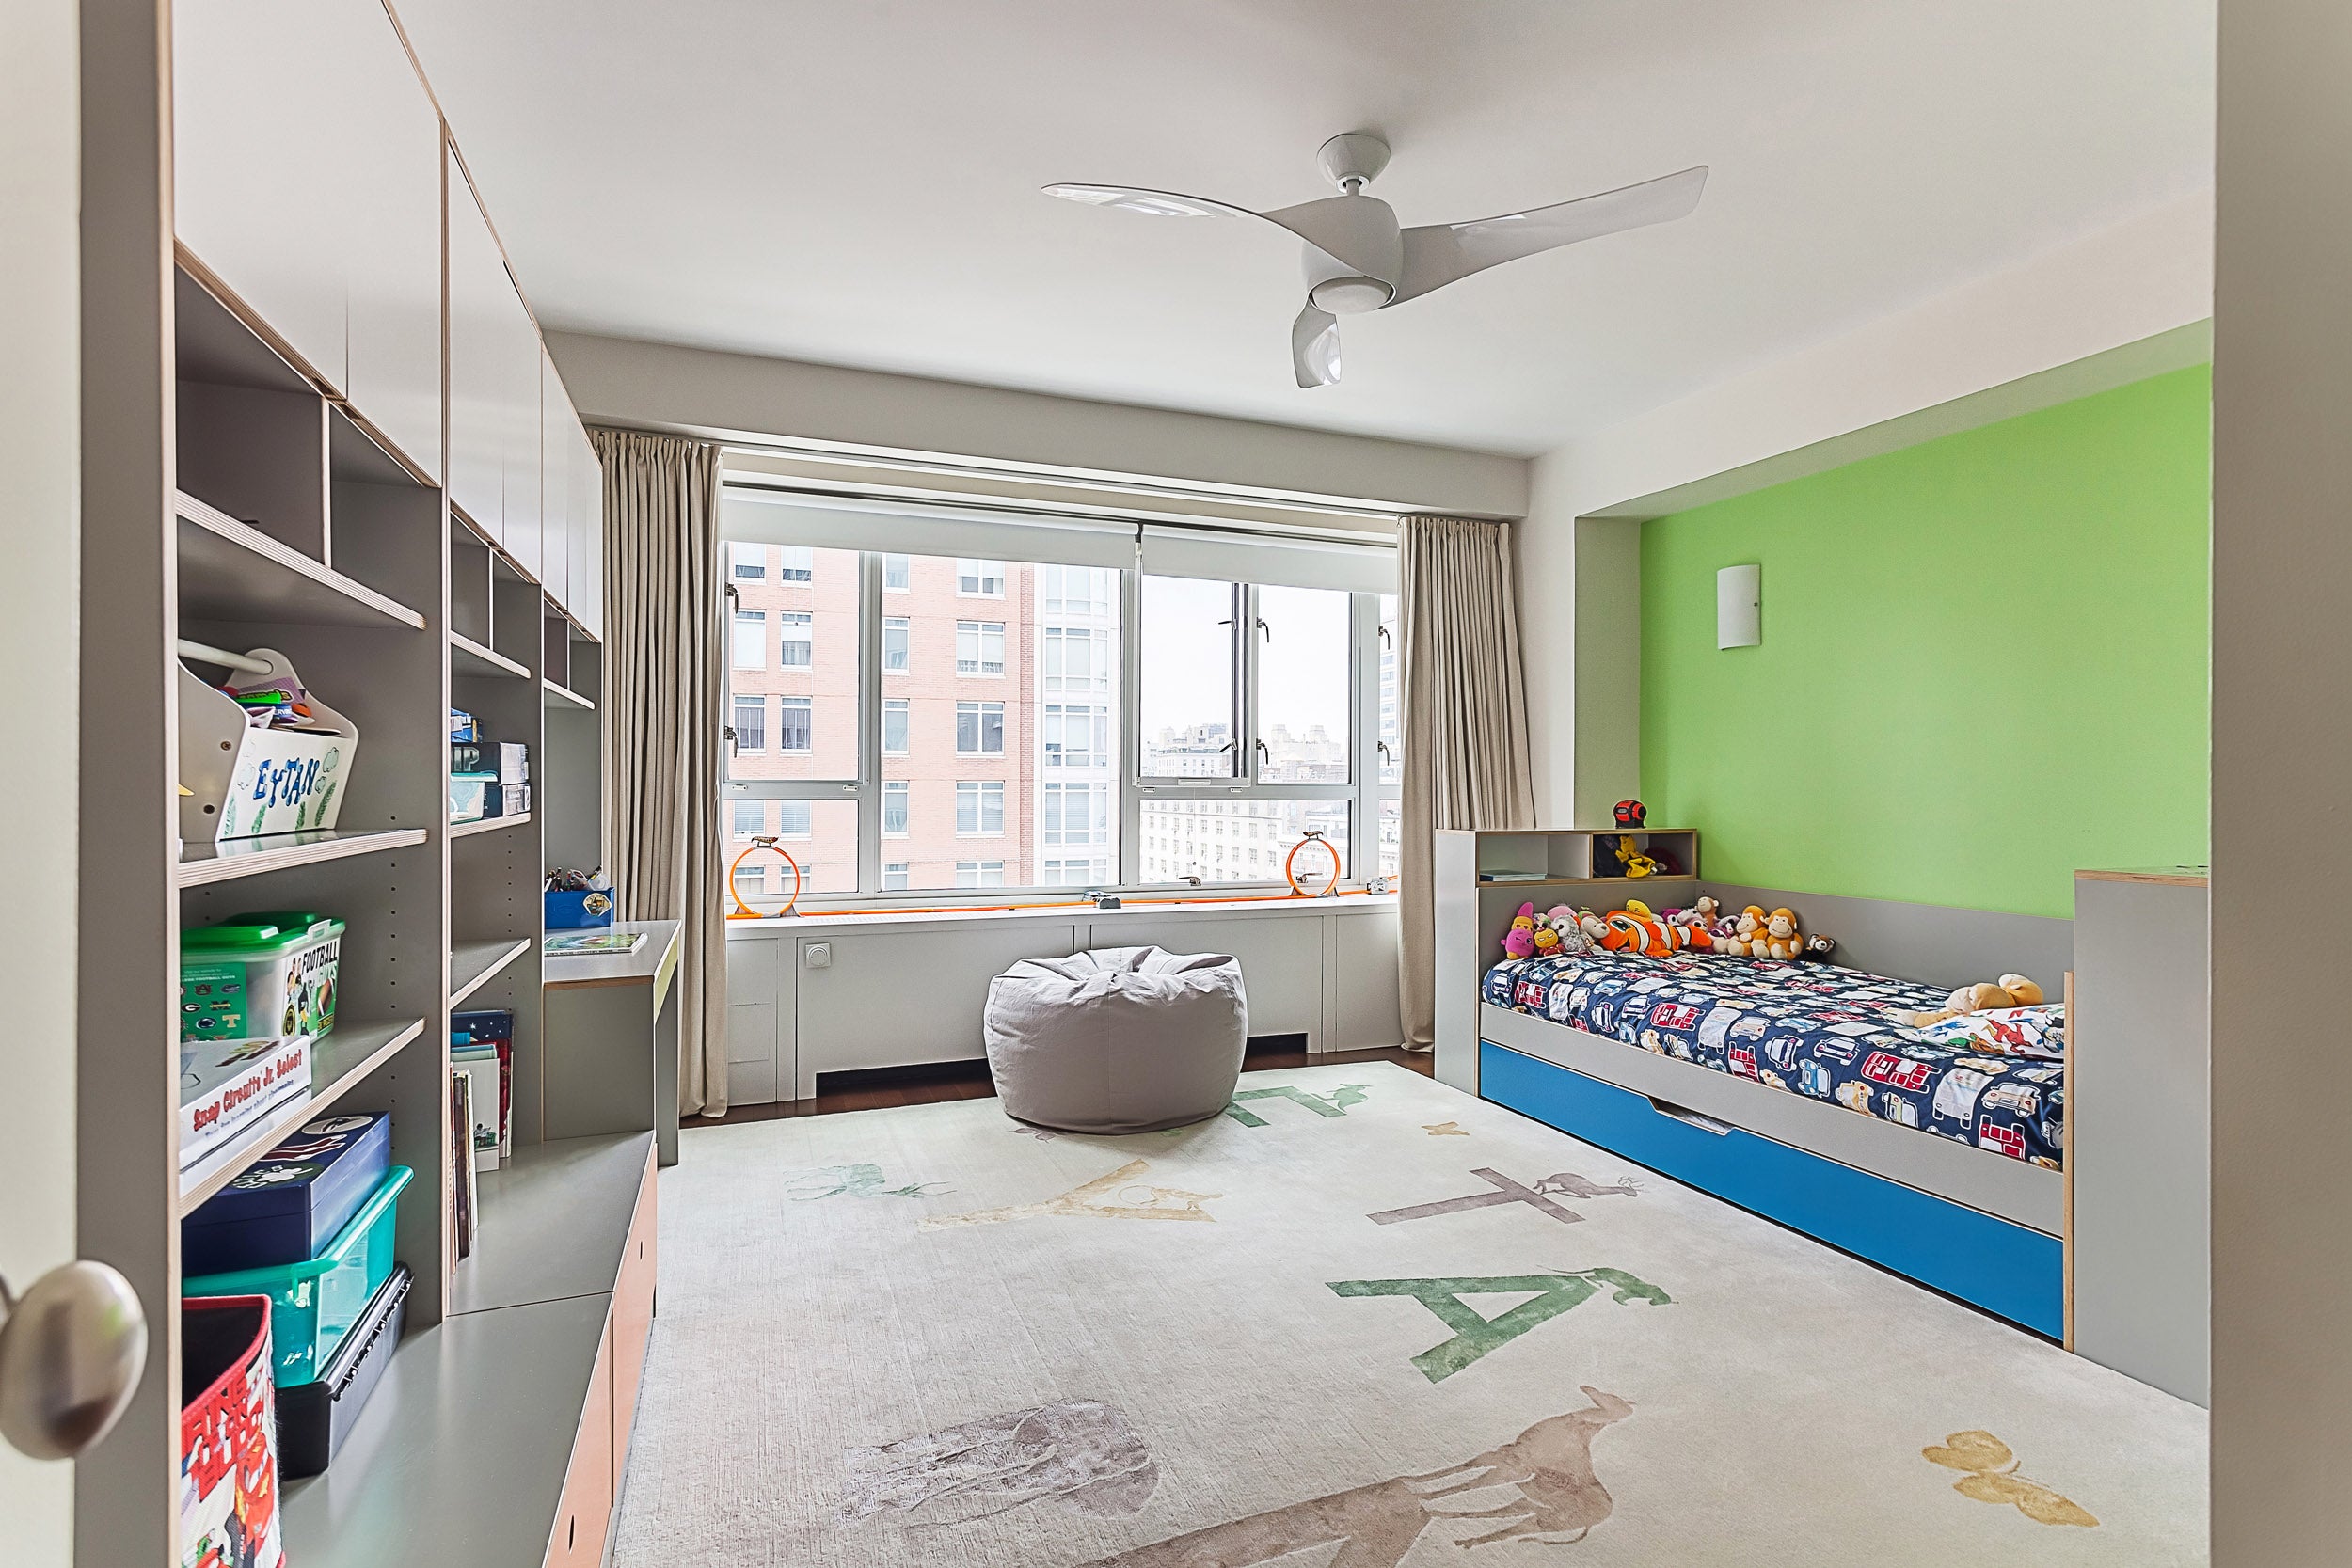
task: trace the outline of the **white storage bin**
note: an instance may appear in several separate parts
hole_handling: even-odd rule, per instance
[[[235,670],[229,687],[243,693],[274,689],[299,693],[320,728],[299,731],[250,727],[240,704],[182,665],[179,670],[179,781],[190,793],[178,798],[183,840],[214,841],[334,827],[355,760],[359,736],[355,724],[305,689],[287,656],[270,648],[256,648],[245,657],[269,666],[267,673]]]

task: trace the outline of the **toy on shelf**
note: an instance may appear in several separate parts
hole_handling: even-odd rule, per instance
[[[1639,829],[1645,824],[1646,811],[1645,805],[1639,800],[1626,800],[1616,803],[1613,809],[1613,817],[1615,825],[1620,828]]]
[[[1632,834],[1620,835],[1615,850],[1615,856],[1622,869],[1620,874],[1629,879],[1641,879],[1660,874],[1662,869],[1658,860],[1643,851],[1637,845]]]
[[[1944,1009],[1934,1012],[1915,1012],[1903,1017],[1902,1022],[1914,1028],[1921,1028],[1967,1014],[2042,1005],[2045,999],[2042,987],[2026,975],[2005,973],[1997,982],[1980,982],[1960,988],[1947,998]]]
[[[1525,958],[1533,956],[1535,951],[1534,907],[1531,901],[1521,905],[1503,939],[1503,946],[1506,956],[1513,958]]]

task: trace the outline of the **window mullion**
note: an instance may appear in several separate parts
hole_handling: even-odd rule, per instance
[[[1258,696],[1258,590],[1254,585],[1235,584],[1235,632],[1238,641],[1233,661],[1236,685],[1234,716],[1236,754],[1233,781],[1246,788],[1257,784]]]
[[[882,858],[882,595],[883,562],[881,553],[866,551],[859,555],[858,764],[855,781],[849,787],[856,800],[856,887],[862,895],[880,891]]]

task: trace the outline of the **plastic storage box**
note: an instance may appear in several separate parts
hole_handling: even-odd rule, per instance
[[[183,1568],[215,1568],[230,1562],[241,1568],[283,1568],[277,1420],[270,1368],[273,1311],[268,1299],[250,1295],[228,1299],[188,1300],[182,1303],[180,1561]]]
[[[551,930],[598,927],[612,925],[615,915],[613,894],[605,890],[574,891],[549,890],[544,894],[546,928]]]
[[[453,824],[479,821],[491,815],[491,794],[498,786],[495,775],[487,772],[453,773],[449,785],[450,820]]]
[[[405,1323],[405,1304],[413,1282],[407,1267],[398,1266],[323,1367],[318,1381],[278,1390],[281,1471],[290,1480],[320,1474],[327,1468],[381,1378],[401,1338]]]
[[[183,1281],[183,1296],[263,1295],[270,1300],[276,1383],[281,1386],[310,1383],[393,1270],[397,1197],[414,1175],[407,1166],[393,1165],[376,1190],[319,1258],[296,1263],[194,1277]]]
[[[325,1117],[303,1127],[182,1222],[183,1273],[199,1276],[303,1262],[321,1255],[380,1186],[389,1168],[390,1117],[381,1113]]]
[[[323,1036],[334,1027],[343,922],[315,911],[292,911],[242,913],[215,926],[183,930],[181,941],[181,1039]]]

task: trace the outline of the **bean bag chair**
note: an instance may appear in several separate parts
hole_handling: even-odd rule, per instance
[[[992,981],[983,1022],[991,1071],[1007,1113],[1022,1121],[1065,1131],[1100,1134],[1149,1132],[1213,1117],[1230,1102],[1247,1046],[1246,1001],[1240,965],[1229,955],[1173,955],[1155,946],[1085,951],[1066,958],[1024,960]]]

